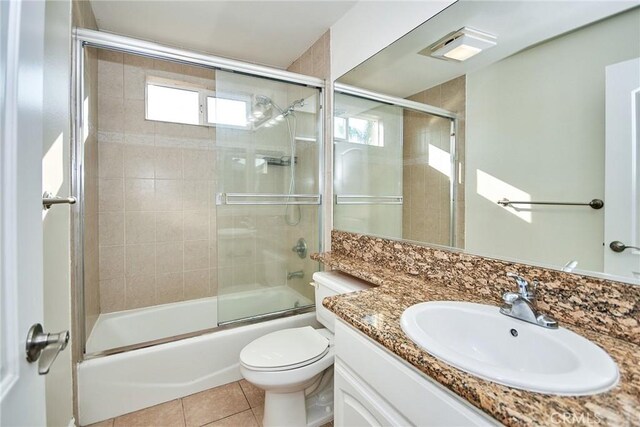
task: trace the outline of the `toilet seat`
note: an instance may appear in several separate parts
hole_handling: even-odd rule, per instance
[[[305,327],[287,329],[270,333],[255,340],[246,346],[240,353],[240,362],[245,368],[256,371],[284,371],[299,368],[311,364],[325,356],[330,350],[330,340],[310,326]]]

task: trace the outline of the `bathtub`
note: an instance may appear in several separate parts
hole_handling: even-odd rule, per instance
[[[102,314],[98,318],[87,341],[86,348],[87,354],[97,353],[102,351],[189,333],[200,330],[210,329],[218,326],[217,319],[217,312],[218,306],[216,297],[211,297],[188,301],[161,305],[152,307]]]
[[[320,327],[315,318],[315,312],[310,312],[238,327],[225,329],[198,336],[84,361],[78,364],[77,372],[79,425],[87,425],[241,379],[239,367],[239,354],[242,348],[253,340],[267,333],[287,328],[307,326]],[[149,341],[159,334],[160,326],[153,321],[159,321],[173,331],[184,331],[188,322],[190,332],[210,326],[218,302],[214,297],[195,301],[171,304],[148,308],[108,314],[97,322],[88,341],[97,349],[105,341],[123,343],[127,340]],[[270,292],[252,290],[219,297],[226,300],[222,307],[237,305],[238,313],[242,313],[251,296],[255,296],[258,291],[263,298],[262,303],[282,303],[291,297],[303,302],[310,301],[290,288],[282,286]],[[177,319],[181,325],[175,325]]]
[[[103,351],[190,333],[201,330],[215,328],[219,322],[241,319],[261,314],[277,312],[293,307],[311,306],[314,302],[303,296],[290,287],[278,286],[230,293],[216,297],[205,298],[138,309],[102,314],[98,318],[86,343],[86,353],[91,354]]]

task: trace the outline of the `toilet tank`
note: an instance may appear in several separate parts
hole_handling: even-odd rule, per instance
[[[334,333],[335,315],[323,306],[322,302],[325,297],[353,292],[370,288],[374,286],[369,283],[351,276],[335,271],[328,272],[317,272],[313,274],[313,280],[315,284],[315,298],[316,314],[317,320],[329,330]]]

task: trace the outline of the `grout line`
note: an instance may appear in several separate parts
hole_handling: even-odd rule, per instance
[[[199,427],[203,427],[207,425],[215,423],[226,419],[239,414],[247,411],[251,411],[251,409],[250,409],[238,412],[231,414],[222,418],[217,419],[212,421],[206,422],[206,423],[199,426]]]
[[[186,412],[184,406],[184,405],[183,399],[185,398],[180,398],[180,400],[182,411],[183,419],[185,427],[187,426],[186,417]]]
[[[244,397],[246,401],[249,406],[250,409],[252,409],[251,403],[250,403],[244,390],[240,382],[241,381],[237,381],[238,386],[239,386]]]

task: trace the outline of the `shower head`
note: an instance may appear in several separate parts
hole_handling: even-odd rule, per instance
[[[293,113],[294,112],[296,107],[302,107],[305,105],[304,100],[305,102],[304,98],[295,101],[285,109],[282,112],[282,116],[286,116]]]
[[[254,129],[261,127],[263,125],[266,127],[270,127],[283,120],[288,116],[293,114],[296,108],[305,106],[305,102],[304,98],[295,101],[284,109],[279,106],[269,97],[265,95],[253,95],[254,103],[252,107],[252,116],[248,120],[254,124]],[[277,110],[278,114],[275,118],[272,115],[271,108]]]
[[[272,104],[272,100],[268,96],[260,95],[255,95],[255,100],[257,105],[261,105],[265,106],[270,105]]]

